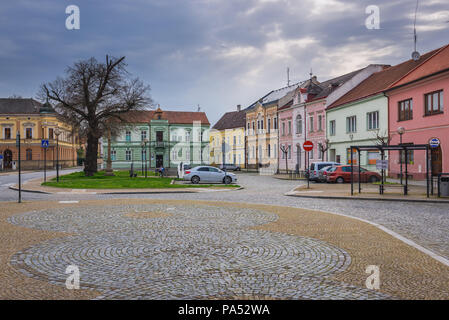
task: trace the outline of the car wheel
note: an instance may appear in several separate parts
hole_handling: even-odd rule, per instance
[[[228,176],[226,176],[223,181],[225,184],[231,184],[232,182],[232,178]]]
[[[344,178],[342,177],[338,177],[336,180],[337,183],[344,183]]]
[[[191,182],[194,184],[198,184],[200,182],[200,178],[198,176],[194,176],[191,178]]]
[[[369,181],[371,183],[373,183],[379,181],[378,177],[374,176],[370,176]]]

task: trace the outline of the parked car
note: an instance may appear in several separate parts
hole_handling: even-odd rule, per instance
[[[317,183],[318,182],[327,182],[327,175],[330,169],[334,168],[336,166],[327,166],[319,170],[318,175]]]
[[[307,170],[306,175],[311,181],[318,181],[319,175],[319,170],[323,169],[325,167],[330,166],[334,166],[341,165],[340,163],[334,162],[312,162],[310,165],[309,169]]]
[[[194,184],[197,184],[201,182],[210,182],[230,184],[236,182],[237,178],[235,174],[231,173],[225,172],[215,167],[209,166],[198,166],[191,169],[185,171],[184,180],[190,181]]]
[[[238,166],[234,164],[221,164],[219,168],[222,170],[233,171],[241,171],[241,170],[240,166]]]
[[[351,182],[351,165],[345,165],[343,166],[337,166],[333,168],[330,168],[327,174],[327,182],[336,182],[338,183]],[[381,176],[377,172],[369,171],[361,166],[360,170],[361,172],[360,174],[361,182],[369,182],[373,183],[381,180]],[[357,166],[353,166],[354,174],[354,181],[358,183],[358,173],[359,167]]]

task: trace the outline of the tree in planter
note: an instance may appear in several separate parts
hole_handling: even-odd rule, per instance
[[[113,119],[123,120],[121,116],[131,111],[143,109],[146,105],[150,105],[152,101],[147,94],[150,88],[137,78],[131,78],[125,67],[124,57],[116,59],[107,57],[105,63],[99,62],[94,58],[77,62],[72,66],[67,68],[65,78],[58,78],[52,82],[42,85],[39,94],[41,101],[47,98],[56,103],[55,109],[73,125],[78,128],[81,134],[87,136],[87,143],[85,165],[84,169],[86,176],[91,176],[97,172],[98,146],[100,137],[107,133]]]

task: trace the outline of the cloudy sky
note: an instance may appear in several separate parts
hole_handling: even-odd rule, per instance
[[[198,105],[206,112],[211,123],[215,123],[224,112],[233,110],[237,104],[247,106],[271,90],[285,86],[287,82],[286,67],[290,68],[291,81],[307,79],[311,68],[320,81],[364,67],[371,63],[396,64],[409,58],[413,48],[413,19],[416,2],[412,0],[153,0],[0,0],[0,97],[8,97],[14,94],[24,97],[35,97],[40,84],[62,76],[66,67],[75,61],[93,56],[100,60],[107,54],[117,57],[125,55],[129,71],[151,85],[151,97],[165,109],[195,111]],[[418,34],[418,50],[423,53],[449,43],[449,0],[420,0],[417,22]],[[67,5],[77,5],[80,10],[80,30],[67,30],[65,26]],[[380,7],[380,29],[368,30],[365,25],[366,9],[370,4]]]

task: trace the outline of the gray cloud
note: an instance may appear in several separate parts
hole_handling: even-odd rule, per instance
[[[40,83],[52,80],[63,73],[66,67],[76,60],[93,56],[101,59],[105,54],[126,55],[129,70],[152,86],[152,96],[162,107],[192,110],[199,104],[213,122],[237,104],[248,105],[271,89],[286,85],[286,67],[290,66],[292,79],[301,80],[307,77],[311,67],[321,81],[373,63],[394,64],[408,59],[413,48],[413,32],[412,27],[415,2],[408,0],[225,0],[136,0],[132,1],[42,0],[19,0],[0,4],[0,96],[18,95],[34,96]],[[445,45],[448,38],[449,5],[446,0],[421,0],[418,16],[419,50],[423,52]],[[79,5],[81,12],[81,29],[76,31],[65,30],[65,7],[70,4]],[[365,8],[369,5],[380,6],[381,30],[367,30],[364,25],[366,17]]]

